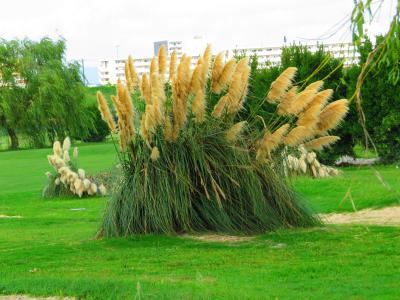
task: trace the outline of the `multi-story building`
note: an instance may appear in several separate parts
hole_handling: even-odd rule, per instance
[[[199,38],[193,40],[185,44],[181,41],[162,41],[154,42],[154,54],[156,55],[160,47],[164,46],[167,51],[168,59],[173,50],[177,51],[178,60],[185,52],[192,56],[192,68],[195,66],[200,53],[204,50],[206,44]],[[237,54],[244,54],[248,56],[257,55],[260,68],[266,65],[279,65],[283,47],[275,46],[277,47],[242,48],[238,48],[224,52],[226,60]],[[104,60],[100,62],[99,75],[101,85],[110,84],[115,84],[119,78],[123,83],[125,80],[125,59],[117,59],[115,60]],[[344,65],[347,66],[358,62],[359,55],[354,46],[350,43],[332,43],[323,45],[325,51],[330,52],[333,57],[344,59]],[[149,73],[151,57],[147,58],[138,58],[134,59],[134,64],[139,77],[145,73]],[[321,45],[315,44],[305,45],[312,52],[316,52]]]
[[[274,47],[246,48],[237,48],[233,50],[230,50],[230,56],[237,54],[243,54],[248,56],[257,55],[258,61],[260,66],[265,66],[266,64],[273,65],[279,65],[282,51],[282,47],[276,46]],[[354,46],[350,43],[331,43],[329,44],[323,44],[324,51],[329,52],[333,57],[337,58],[344,59],[344,65],[347,66],[358,62],[359,54]],[[322,44],[313,44],[309,45],[305,44],[301,44],[306,47],[314,54],[319,49]]]

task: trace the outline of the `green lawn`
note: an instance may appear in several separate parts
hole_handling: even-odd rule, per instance
[[[361,226],[328,226],[319,228],[285,230],[258,236],[249,241],[233,243],[220,243],[199,241],[181,237],[155,236],[138,236],[129,238],[98,240],[94,239],[105,204],[106,198],[43,200],[40,195],[45,179],[44,172],[49,169],[46,157],[50,149],[0,152],[0,214],[21,215],[21,219],[0,219],[0,294],[68,295],[91,299],[202,299],[206,298],[265,299],[398,299],[400,284],[400,229],[395,227]],[[353,209],[348,201],[338,206],[350,185],[356,208],[380,206],[399,203],[399,170],[393,167],[378,167],[381,176],[388,182],[389,188],[382,185],[371,169],[346,169],[341,177],[316,180],[301,177],[293,181],[295,186],[319,213]],[[80,145],[80,165],[91,174],[109,169],[115,159],[113,144]],[[78,211],[73,208],[85,208]]]

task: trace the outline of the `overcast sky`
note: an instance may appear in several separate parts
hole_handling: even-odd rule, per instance
[[[124,57],[128,54],[132,54],[136,57],[152,56],[153,42],[159,40],[187,40],[198,34],[213,44],[214,50],[220,50],[246,46],[253,47],[272,45],[282,45],[284,35],[288,41],[307,41],[304,39],[326,38],[324,41],[351,41],[348,21],[353,5],[353,0],[226,0],[202,0],[198,1],[186,0],[144,0],[140,1],[116,0],[2,0],[0,10],[0,37],[6,39],[27,37],[33,39],[38,39],[44,36],[55,38],[62,35],[67,41],[67,59],[85,59],[89,65],[97,65],[97,60],[116,56],[116,46],[119,45],[119,56]],[[394,0],[385,0],[386,4],[381,13],[376,17],[376,21],[369,32],[378,33],[387,29],[390,19],[390,12],[394,10]],[[337,32],[332,37],[328,37],[332,32]]]

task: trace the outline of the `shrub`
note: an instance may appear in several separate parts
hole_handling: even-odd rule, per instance
[[[370,70],[364,81],[361,92],[362,96],[362,106],[365,116],[367,129],[377,149],[382,162],[387,163],[392,163],[400,160],[400,104],[400,84],[393,84],[389,79],[390,70],[393,66],[389,64],[380,64],[375,68]],[[372,43],[368,39],[361,49],[361,63],[365,62],[367,56],[373,49]],[[381,43],[382,37],[377,37],[377,44]]]
[[[87,114],[92,116],[92,118],[93,126],[90,128],[88,133],[86,137],[83,137],[83,141],[88,142],[100,142],[104,141],[109,134],[109,129],[107,123],[105,123],[100,114],[99,111],[95,105],[91,105],[85,110],[87,110]]]
[[[304,205],[284,177],[281,151],[284,146],[295,149],[301,144],[321,135],[325,135],[341,121],[347,110],[347,100],[339,100],[326,105],[331,94],[330,90],[319,92],[323,82],[312,83],[303,90],[291,86],[296,73],[296,68],[288,68],[272,83],[267,100],[278,106],[278,112],[273,119],[264,120],[268,127],[260,132],[253,124],[243,121],[237,113],[242,110],[246,97],[250,70],[247,58],[223,62],[223,52],[215,56],[210,79],[209,74],[210,47],[201,57],[192,73],[190,69],[190,57],[183,55],[176,70],[174,52],[169,66],[171,82],[165,82],[166,58],[162,50],[152,61],[150,69],[150,80],[144,74],[139,84],[130,58],[125,68],[127,87],[118,81],[117,96],[112,99],[118,118],[117,124],[102,94],[98,93],[99,108],[111,131],[119,134],[121,174],[115,181],[110,200],[106,209],[101,233],[107,236],[118,236],[139,233],[174,233],[200,231],[213,231],[244,234],[258,233],[282,227],[312,226],[320,222]],[[324,141],[316,146],[321,147],[328,143]],[[136,89],[140,85],[140,94]]]

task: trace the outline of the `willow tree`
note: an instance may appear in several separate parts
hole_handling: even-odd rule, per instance
[[[84,109],[84,89],[79,67],[77,63],[66,63],[65,58],[65,52],[66,48],[64,40],[53,41],[45,38],[38,42],[27,40],[0,40],[0,128],[6,131],[10,139],[11,148],[17,149],[19,145],[18,134],[25,134],[31,143],[37,146],[42,146],[49,140],[54,140],[56,136],[63,139],[66,135],[77,136],[86,136],[91,119],[90,115],[81,113]]]

